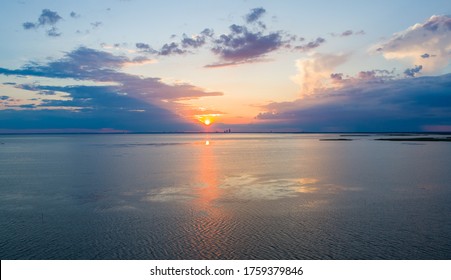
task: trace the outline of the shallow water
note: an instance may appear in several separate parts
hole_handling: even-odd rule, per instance
[[[451,142],[395,142],[375,141],[376,135],[345,136],[355,141],[318,141],[325,138],[336,139],[341,135],[291,134],[154,134],[144,135],[0,135],[0,259],[451,259]]]

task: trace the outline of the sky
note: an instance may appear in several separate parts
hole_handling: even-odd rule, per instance
[[[448,1],[384,1],[255,1],[251,0],[229,1],[147,1],[143,0],[57,1],[8,0],[1,3],[0,20],[0,133],[57,132],[161,132],[222,131],[230,129],[234,132],[451,132],[451,6]]]

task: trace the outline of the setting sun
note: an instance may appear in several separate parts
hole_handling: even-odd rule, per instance
[[[208,126],[212,124],[217,120],[215,119],[221,115],[219,114],[203,114],[201,115],[195,115],[195,119],[200,122],[206,126]]]

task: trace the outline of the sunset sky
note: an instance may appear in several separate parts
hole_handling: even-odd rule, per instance
[[[410,0],[394,1],[149,1],[142,0],[78,1],[11,1],[3,1],[0,11],[0,133],[17,132],[111,132],[120,131],[143,132],[204,131],[293,131],[326,132],[431,131],[451,131],[451,7],[449,0],[415,1]]]

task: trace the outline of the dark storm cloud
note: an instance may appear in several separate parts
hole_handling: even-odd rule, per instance
[[[188,37],[185,33],[181,42],[183,48],[198,48],[203,46],[206,42],[206,40],[204,36],[197,36],[193,38]]]
[[[338,89],[332,89],[293,102],[273,103],[266,106],[266,112],[259,114],[256,119],[271,121],[266,126],[284,127],[307,131],[419,131],[431,126],[448,125],[451,121],[451,93],[448,89],[451,85],[451,74],[441,76],[429,77],[421,77],[413,79],[383,80],[378,82],[361,80],[357,83],[353,83]]]
[[[44,131],[59,129],[62,131],[98,131],[107,128],[113,131],[131,131],[140,132],[148,131],[165,132],[195,130],[193,126],[183,121],[177,116],[166,110],[150,104],[141,102],[137,99],[122,95],[118,95],[114,88],[102,87],[98,87],[76,86],[77,87],[53,87],[52,90],[64,91],[69,93],[72,97],[72,100],[65,101],[61,100],[48,100],[43,102],[42,106],[55,109],[37,110],[37,106],[30,104],[22,105],[22,110],[4,110],[0,111],[0,123],[2,123],[1,129],[18,131],[23,130],[39,130]],[[66,107],[81,107],[84,109],[74,110],[63,109]]]

